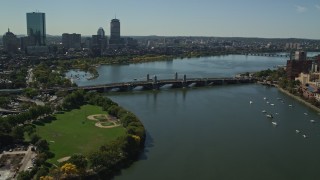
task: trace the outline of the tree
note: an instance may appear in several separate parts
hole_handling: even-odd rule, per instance
[[[83,105],[85,99],[84,96],[84,92],[83,90],[80,90],[76,91],[65,97],[65,98],[62,104],[62,108],[67,109],[67,110],[70,109],[77,108],[82,105]]]
[[[41,177],[45,180],[53,180],[53,178],[49,176],[45,176],[48,174],[49,170],[47,167],[43,166],[39,168],[35,176],[36,176],[36,179],[41,179]]]
[[[138,120],[137,119],[135,115],[131,113],[126,113],[126,114],[122,116],[120,120],[123,126],[126,127],[127,127],[130,122],[134,122]]]
[[[35,131],[35,127],[34,127],[31,125],[28,125],[24,126],[24,131],[28,133],[29,136],[33,134]]]
[[[88,165],[88,161],[87,161],[86,157],[81,154],[76,154],[72,155],[68,161],[69,162],[73,164],[79,169],[86,169]]]
[[[40,180],[54,180],[53,177],[49,176],[42,176],[41,175]]]
[[[46,153],[40,153],[36,156],[35,163],[37,166],[41,166],[48,158],[48,157]]]
[[[27,97],[32,98],[36,96],[36,94],[37,96],[39,92],[38,91],[38,90],[31,88],[26,88],[25,90],[24,88],[24,93]]]
[[[71,163],[67,163],[63,165],[60,169],[60,170],[63,174],[63,176],[68,177],[73,175],[77,175],[78,171],[76,165],[75,165]]]
[[[28,180],[32,179],[31,175],[29,171],[23,171],[19,173],[17,179],[18,180]]]
[[[22,141],[24,138],[24,132],[23,127],[19,126],[15,126],[17,127],[14,127],[12,131],[12,135],[14,139]]]
[[[108,108],[108,113],[111,115],[116,117],[118,113],[118,112],[120,109],[120,107],[116,105],[113,105]]]
[[[40,140],[35,144],[37,147],[38,152],[45,152],[49,150],[49,145],[47,141],[45,140]]]
[[[31,144],[35,144],[41,139],[40,136],[39,136],[36,134],[31,134],[30,137],[30,142]]]
[[[8,97],[0,97],[0,107],[7,108],[8,104],[9,104],[10,100]]]

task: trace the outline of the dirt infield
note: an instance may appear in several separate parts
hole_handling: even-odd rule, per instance
[[[66,157],[61,158],[57,160],[59,163],[66,161],[70,159],[70,156],[66,156]]]
[[[120,126],[119,121],[115,118],[109,115],[103,114],[94,114],[96,115],[91,115],[87,117],[88,120],[97,121],[94,125],[100,128],[113,128],[118,127]],[[105,126],[101,124],[105,122],[108,122],[114,125],[111,125]],[[100,121],[103,120],[104,122]]]

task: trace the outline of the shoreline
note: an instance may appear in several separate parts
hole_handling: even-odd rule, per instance
[[[318,112],[320,112],[320,108],[317,107],[311,104],[300,97],[292,94],[289,92],[280,87],[279,88],[276,84],[274,87],[275,87],[281,92],[291,97],[307,106]]]

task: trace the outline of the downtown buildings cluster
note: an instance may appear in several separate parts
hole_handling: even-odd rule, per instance
[[[67,58],[75,58],[91,56],[91,57],[102,56],[125,55],[141,55],[148,54],[163,55],[186,56],[194,54],[200,54],[233,53],[260,52],[286,52],[299,49],[303,49],[307,51],[320,50],[320,40],[290,39],[275,39],[253,38],[221,37],[206,37],[178,36],[174,37],[156,36],[145,36],[127,37],[121,36],[120,22],[119,19],[112,19],[110,23],[110,34],[108,37],[103,28],[97,28],[97,33],[91,36],[84,36],[76,32],[66,33],[57,36],[47,35],[46,26],[46,13],[37,12],[26,13],[27,27],[27,36],[15,35],[9,28],[0,41],[0,55],[7,54],[13,54],[49,56],[49,55],[62,60],[67,54]]]
[[[47,44],[46,23],[46,18],[45,13],[37,12],[26,13],[27,29],[27,36],[18,38],[8,27],[8,31],[4,34],[2,39],[3,43],[3,47],[5,51],[11,53],[15,53],[19,51],[28,54],[46,54],[50,52],[50,48]],[[110,23],[110,37],[106,36],[103,28],[101,26],[98,30],[96,34],[91,37],[87,37],[83,39],[80,34],[74,33],[62,33],[62,40],[59,44],[59,48],[63,48],[66,52],[70,50],[81,50],[88,49],[102,53],[108,48],[114,49],[123,47],[128,46],[136,46],[137,42],[131,38],[122,38],[120,32],[120,23],[119,19],[112,19]]]

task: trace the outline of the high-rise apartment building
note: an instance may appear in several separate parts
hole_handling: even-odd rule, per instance
[[[293,59],[297,60],[301,60],[303,61],[307,60],[307,52],[303,51],[296,51],[295,54],[295,58]]]
[[[46,26],[45,13],[36,12],[26,13],[27,23],[27,32],[29,39],[28,38],[29,44],[29,45],[36,46],[45,46],[46,44]]]
[[[294,50],[300,49],[300,43],[286,43],[285,48],[286,49],[296,49]]]

